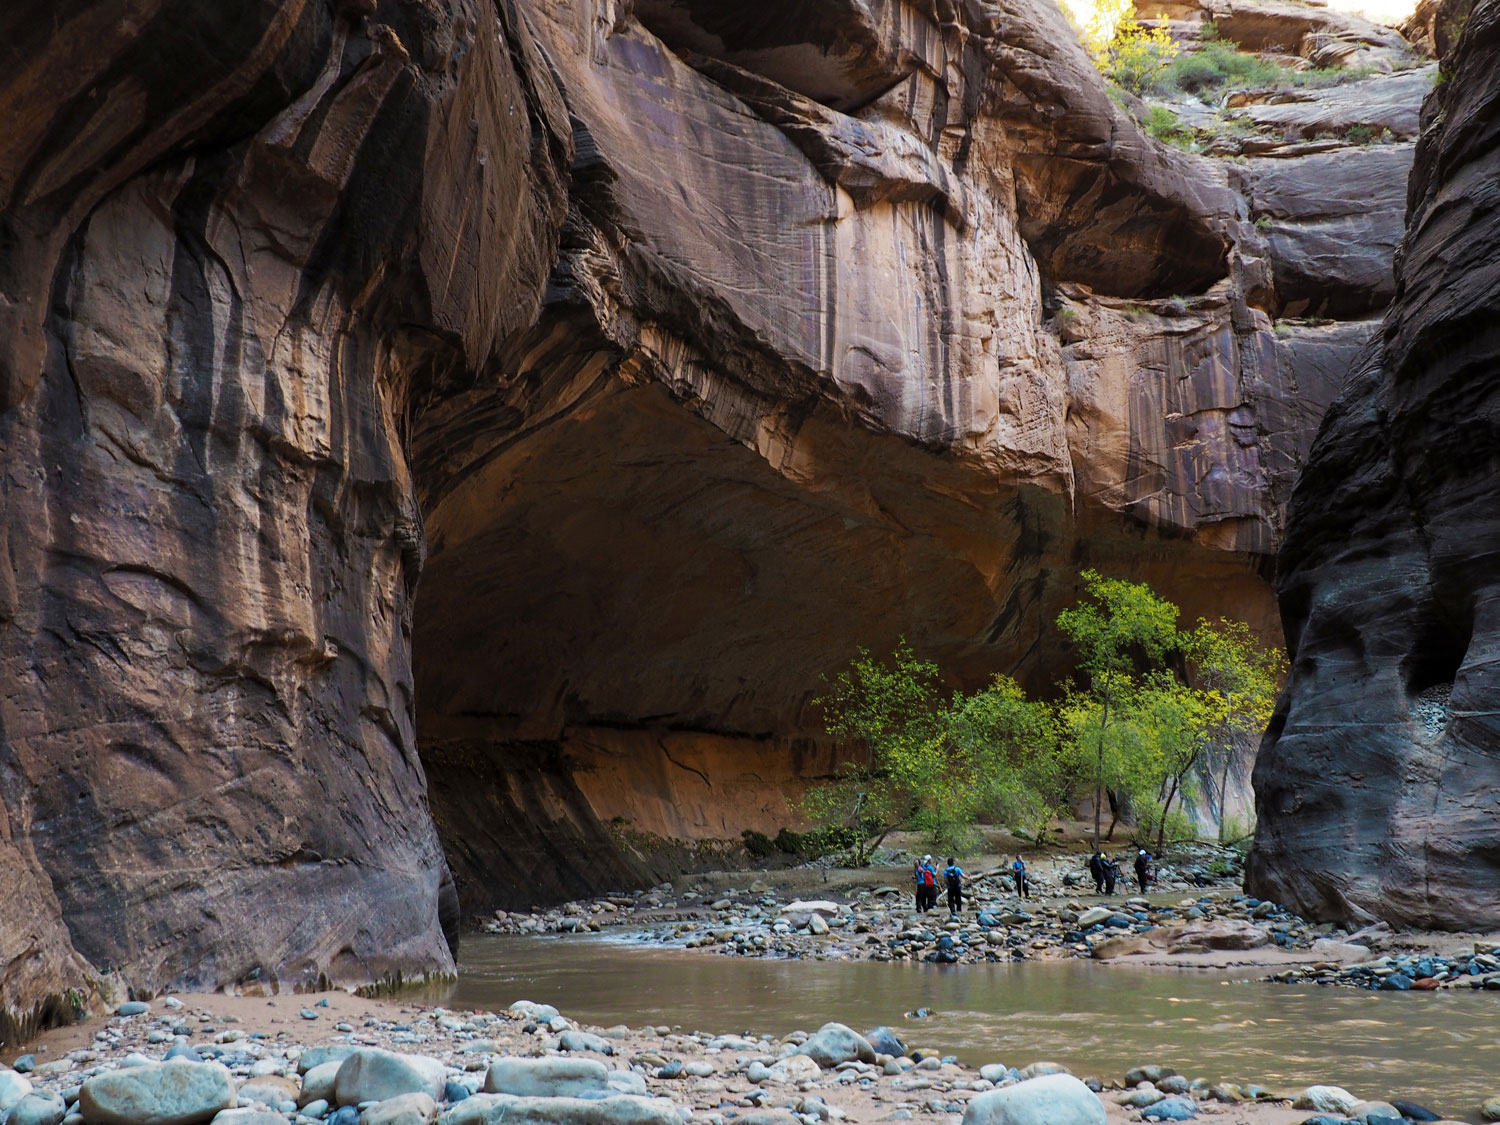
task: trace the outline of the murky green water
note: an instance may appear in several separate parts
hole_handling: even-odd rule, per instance
[[[1367,1098],[1406,1097],[1449,1115],[1472,1117],[1482,1099],[1500,1092],[1500,992],[1372,993],[1341,989],[1229,983],[1229,973],[1116,968],[1083,961],[959,966],[752,960],[596,938],[467,936],[461,948],[459,981],[445,1002],[463,1008],[502,1009],[519,998],[552,1003],[570,1017],[600,1025],[674,1024],[692,1030],[783,1033],[837,1019],[863,1030],[883,1022],[899,1029],[911,1044],[935,1047],[974,1064],[999,1061],[1019,1066],[1042,1058],[1065,1063],[1077,1073],[1119,1074],[1138,1062],[1169,1061],[1194,1078],[1258,1081],[1274,1087],[1333,1082]],[[906,1020],[902,1013],[922,1007],[937,1011],[931,1019]]]

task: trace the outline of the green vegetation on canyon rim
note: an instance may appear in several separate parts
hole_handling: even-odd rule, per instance
[[[935,847],[964,847],[982,818],[993,818],[1039,838],[1050,819],[1078,795],[1093,796],[1095,841],[1113,837],[1123,802],[1136,811],[1138,837],[1157,846],[1193,835],[1183,806],[1203,796],[1206,755],[1216,750],[1221,771],[1207,783],[1222,798],[1235,749],[1260,736],[1286,669],[1280,649],[1263,647],[1243,622],[1200,619],[1191,632],[1178,630],[1179,609],[1146,585],[1085,571],[1085,599],[1058,615],[1056,626],[1072,643],[1078,667],[1053,700],[1030,699],[1013,678],[999,673],[982,689],[945,695],[939,666],[918,656],[903,639],[886,661],[862,649],[819,699],[829,734],[859,745],[865,753],[845,764],[839,777],[810,789],[804,810],[816,821],[857,830],[852,859],[860,865],[893,829],[912,828],[928,832]],[[1101,824],[1105,803],[1113,809],[1107,833]]]

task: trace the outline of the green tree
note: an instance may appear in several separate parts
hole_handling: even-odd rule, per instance
[[[998,674],[987,686],[969,696],[955,695],[947,715],[947,737],[954,754],[974,763],[975,787],[973,795],[976,808],[991,812],[998,820],[1023,827],[1038,839],[1066,797],[1066,778],[1059,752],[1060,733],[1056,713],[1046,702],[1029,700],[1014,679]]]
[[[1201,689],[1218,695],[1221,702],[1207,739],[1222,754],[1218,782],[1220,841],[1226,833],[1228,777],[1235,758],[1257,743],[1273,712],[1276,698],[1287,672],[1285,653],[1279,647],[1263,647],[1245,622],[1221,618],[1216,623],[1201,618],[1186,639],[1185,648],[1190,679]]]
[[[929,762],[942,725],[939,671],[934,663],[918,659],[903,638],[896,647],[888,664],[861,648],[846,670],[829,682],[826,693],[812,702],[823,710],[827,733],[843,741],[863,747],[863,757],[844,763],[838,779],[809,789],[804,809],[815,822],[844,824],[858,832],[855,861],[862,866],[888,833],[909,821],[916,811],[917,788],[927,780],[923,765]]]
[[[1046,704],[1028,700],[1014,680],[1000,675],[972,695],[961,692],[942,698],[936,665],[919,659],[903,640],[885,663],[862,649],[819,700],[830,735],[863,746],[863,755],[845,764],[839,777],[809,790],[803,809],[817,822],[843,824],[858,831],[855,861],[861,865],[892,830],[904,827],[926,830],[935,846],[964,846],[982,810],[1040,829],[1056,810],[1062,791],[1055,720]]]
[[[1155,593],[1147,584],[1105,577],[1091,569],[1082,573],[1086,599],[1057,617],[1058,628],[1071,639],[1079,655],[1080,670],[1088,677],[1089,707],[1071,722],[1076,740],[1081,733],[1095,744],[1094,786],[1095,806],[1094,847],[1100,846],[1103,801],[1107,798],[1106,755],[1112,748],[1117,759],[1126,745],[1120,738],[1111,739],[1111,725],[1123,719],[1119,703],[1135,693],[1133,674],[1138,667],[1159,670],[1170,656],[1181,648],[1182,639],[1177,629],[1178,608]]]

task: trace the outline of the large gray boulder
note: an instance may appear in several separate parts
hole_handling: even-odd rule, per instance
[[[62,1098],[54,1093],[38,1091],[33,1091],[22,1098],[10,1108],[8,1116],[4,1117],[5,1125],[59,1125],[66,1114],[66,1106]]]
[[[584,1099],[569,1097],[518,1097],[502,1094],[478,1094],[464,1100],[439,1117],[437,1125],[682,1125],[682,1119],[673,1103],[667,1100],[624,1095],[600,1099]]]
[[[305,1075],[313,1070],[331,1063],[341,1063],[361,1048],[348,1044],[330,1044],[308,1048],[298,1058],[298,1072]]]
[[[224,1110],[213,1118],[210,1125],[286,1125],[287,1117],[282,1113],[260,1106],[251,1106]],[[10,1121],[5,1125],[13,1125]]]
[[[331,1104],[336,1101],[336,1089],[337,1077],[344,1060],[340,1059],[322,1063],[305,1072],[303,1076],[301,1090],[298,1098],[299,1106],[304,1106],[316,1100],[325,1100]]]
[[[221,1111],[236,1106],[236,1092],[231,1072],[219,1063],[176,1061],[124,1069],[95,1076],[83,1084],[79,1100],[79,1109],[88,1125],[194,1125],[209,1121]]]
[[[437,1115],[437,1105],[433,1098],[423,1092],[415,1092],[380,1101],[366,1108],[360,1116],[359,1125],[431,1125]]]
[[[589,1059],[550,1057],[546,1058],[503,1058],[492,1064],[486,1076],[484,1089],[486,1093],[533,1097],[576,1097],[583,1095],[610,1093],[609,1071],[601,1062]]]
[[[1106,1112],[1101,1100],[1080,1080],[1068,1074],[1053,1074],[1027,1080],[1013,1086],[979,1094],[970,1101],[963,1118],[963,1125],[1106,1125]]]
[[[442,1099],[446,1076],[446,1067],[438,1060],[418,1055],[403,1054],[373,1048],[358,1050],[341,1064],[336,1077],[335,1093],[338,1104],[349,1105],[386,1100],[407,1093],[425,1093],[435,1101]]]
[[[30,1081],[17,1072],[6,1068],[0,1068],[0,1113],[5,1113],[33,1091]]]
[[[867,1040],[852,1029],[840,1023],[832,1022],[825,1024],[798,1049],[797,1053],[812,1058],[821,1068],[833,1068],[842,1063],[855,1060],[870,1063],[875,1061],[876,1052]]]

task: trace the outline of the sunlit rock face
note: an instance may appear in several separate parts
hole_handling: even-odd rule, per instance
[[[926,4],[833,2],[746,8],[689,0],[647,0],[632,5],[519,5],[557,79],[576,150],[562,248],[537,322],[511,339],[497,368],[448,389],[415,419],[411,446],[431,550],[414,625],[420,740],[464,900],[478,908],[526,904],[566,887],[604,889],[627,877],[618,863],[598,861],[599,839],[670,822],[672,839],[714,838],[785,823],[786,809],[746,799],[729,761],[794,794],[807,775],[788,767],[790,744],[818,742],[817,688],[861,644],[883,650],[903,635],[967,684],[1001,668],[1046,689],[1067,664],[1050,621],[1076,597],[1076,572],[1090,565],[1152,581],[1193,616],[1232,613],[1279,641],[1267,575],[1293,482],[1320,416],[1387,299],[1409,143],[1348,151],[1336,172],[1327,141],[1240,163],[1194,157],[1153,143],[1116,105],[1052,4],[960,5],[940,21]],[[680,769],[654,747],[665,736],[720,767]],[[1289,309],[1326,320],[1274,326]]]
[[[1495,220],[1500,151],[1500,74],[1493,65],[1500,34],[1500,5],[1477,4],[1444,68],[1450,77],[1428,96],[1411,187],[1407,237],[1397,265],[1395,303],[1328,415],[1293,498],[1278,582],[1293,660],[1292,675],[1255,770],[1260,823],[1249,871],[1251,889],[1324,918],[1388,918],[1398,924],[1487,931],[1500,925],[1500,893],[1496,892],[1495,794],[1500,784],[1500,733],[1495,720],[1495,525],[1497,316],[1500,312],[1500,227]]]
[[[1255,227],[1251,191],[1310,227],[1359,213],[1335,197],[1310,210],[1270,174],[1161,148],[1115,104],[1051,1],[946,6],[825,0],[746,13],[704,2],[263,0],[237,5],[26,1],[0,17],[19,64],[0,76],[0,441],[5,467],[0,525],[0,1000],[13,1017],[106,973],[127,989],[230,985],[268,989],[450,970],[458,887],[470,911],[656,878],[699,843],[783,824],[788,800],[835,765],[810,699],[858,644],[884,648],[903,635],[967,684],[1003,668],[1045,688],[1065,664],[1050,623],[1087,565],[1152,581],[1192,615],[1232,613],[1277,636],[1267,572],[1290,488],[1322,408],[1373,320],[1273,328],[1273,318],[1317,288],[1330,316],[1367,317],[1384,298],[1375,267],[1393,210],[1342,229],[1353,265],[1289,275],[1290,252]]]

